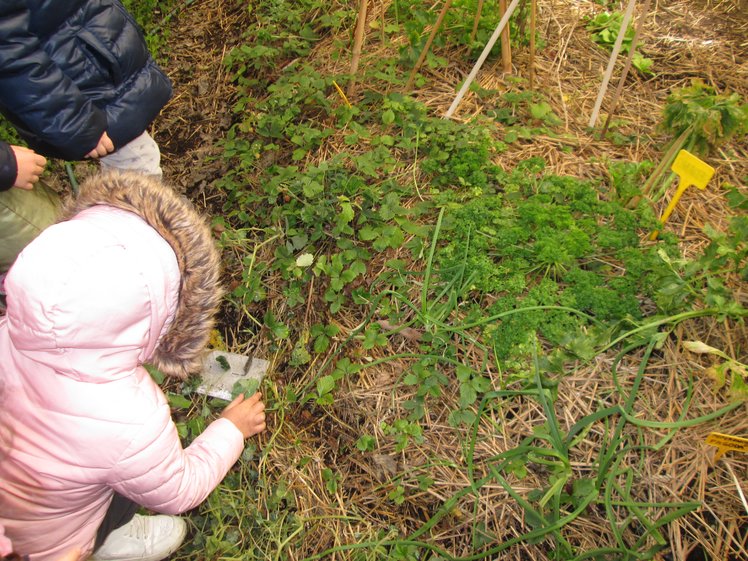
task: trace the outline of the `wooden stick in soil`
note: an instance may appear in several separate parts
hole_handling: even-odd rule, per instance
[[[537,7],[536,0],[531,0],[530,30],[530,49],[529,72],[529,78],[530,90],[534,89],[535,67],[536,41],[535,43],[536,25],[536,13]]]
[[[470,37],[470,41],[471,45],[475,39],[481,16],[484,2],[484,0],[478,0],[478,4],[473,26]]]
[[[410,74],[405,87],[406,90],[411,90],[415,76],[423,63],[447,12],[454,0],[446,0],[446,1],[439,15],[421,52],[417,61]]]
[[[501,50],[503,66],[504,73],[512,73],[512,62],[510,38],[510,29],[509,25],[506,25],[503,30],[501,36]],[[502,19],[507,9],[507,4],[506,0],[499,0],[499,14]]]
[[[512,0],[505,13],[475,64],[473,68],[460,89],[455,99],[445,114],[447,118],[451,117],[456,110],[475,77],[480,70],[488,55],[498,39],[501,32],[507,24],[509,19],[516,8],[520,0]]]
[[[632,16],[633,10],[636,0],[630,0],[623,17],[620,30],[613,48],[608,65],[603,77],[603,81],[588,125],[591,128],[595,126],[606,91],[615,66],[616,61],[622,45],[628,26]]]
[[[616,90],[612,99],[606,120],[600,134],[600,139],[604,138],[612,118],[616,110],[625,81],[630,70],[638,42],[645,19],[649,12],[651,0],[645,0],[645,4],[639,17],[629,50]]]
[[[350,99],[355,90],[356,79],[356,75],[361,57],[362,47],[365,35],[365,27],[368,4],[368,0],[361,0],[354,37],[354,42],[352,54],[350,74],[351,74],[351,80],[347,89],[347,94]]]

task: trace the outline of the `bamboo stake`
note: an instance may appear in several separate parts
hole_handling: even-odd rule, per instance
[[[488,56],[488,55],[498,39],[501,32],[507,24],[509,19],[516,8],[520,0],[513,0],[499,23],[473,68],[460,89],[455,99],[444,116],[450,118],[459,105],[466,92]]]
[[[530,53],[529,70],[530,74],[529,79],[530,89],[534,89],[535,67],[536,41],[535,42],[536,28],[536,8],[537,10],[536,0],[531,0],[530,30]]]
[[[472,31],[470,37],[470,44],[475,40],[480,19],[481,18],[484,0],[478,0],[477,11],[475,17]]]
[[[630,70],[635,52],[643,25],[645,19],[650,10],[651,0],[645,0],[644,6],[636,25],[635,33],[633,37],[625,64],[610,106],[609,112],[600,135],[601,140],[607,131],[612,117],[616,110],[625,81]]]
[[[405,87],[406,90],[411,90],[415,76],[423,63],[447,12],[454,0],[446,0],[446,1],[431,31],[426,43],[423,48],[416,63],[411,72]]]
[[[501,50],[504,73],[512,73],[512,62],[510,38],[510,30],[509,25],[506,25],[501,34]],[[507,6],[506,0],[499,0],[499,14],[502,18],[506,12]]]
[[[350,98],[354,93],[356,81],[356,75],[361,57],[362,47],[365,35],[365,27],[368,5],[368,0],[361,0],[354,37],[354,42],[350,69],[351,79],[347,89],[347,94]]]
[[[604,75],[602,84],[589,122],[588,127],[594,127],[598,117],[602,103],[604,97],[619,53],[631,18],[636,0],[630,0],[625,12],[619,33],[615,42],[608,65]]]

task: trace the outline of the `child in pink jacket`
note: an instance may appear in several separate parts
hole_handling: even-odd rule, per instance
[[[182,513],[198,505],[216,487],[241,454],[245,439],[265,429],[264,405],[257,394],[245,400],[241,395],[188,448],[182,448],[165,396],[142,366],[149,362],[168,375],[183,378],[198,368],[220,298],[218,256],[209,230],[188,202],[160,183],[143,175],[117,173],[88,179],[62,221],[50,227],[23,250],[6,277],[7,315],[0,318],[0,446],[5,455],[0,463],[0,522],[17,551],[30,555],[32,561],[53,561],[78,548],[83,558],[94,552],[94,559],[161,560],[179,547],[187,530],[183,520],[175,516],[143,516],[133,514],[139,505],[167,515]]]

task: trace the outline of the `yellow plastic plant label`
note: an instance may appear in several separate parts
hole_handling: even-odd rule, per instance
[[[685,150],[681,150],[678,154],[671,167],[672,171],[676,173],[680,178],[681,182],[689,186],[694,186],[702,190],[704,190],[711,179],[715,172],[714,168],[709,165]]]
[[[706,443],[710,445],[718,448],[714,458],[715,462],[720,459],[725,452],[732,450],[744,453],[748,453],[748,439],[714,432],[711,432],[706,439]]]
[[[686,188],[690,186],[694,186],[704,191],[715,172],[714,168],[701,160],[686,150],[681,150],[676,157],[671,167],[672,171],[676,173],[679,177],[679,184],[675,193],[661,217],[660,221],[663,225],[668,219]],[[650,236],[650,240],[656,240],[659,233],[656,229]]]

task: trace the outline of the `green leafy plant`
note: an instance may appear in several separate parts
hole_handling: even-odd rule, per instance
[[[748,132],[748,104],[742,102],[740,95],[736,93],[717,93],[715,89],[699,80],[694,80],[691,85],[674,91],[668,97],[663,116],[662,129],[674,137],[662,159],[653,171],[642,190],[645,194],[652,193],[654,188],[666,174],[679,151],[683,149],[704,157],[731,140],[740,138]],[[659,199],[673,180],[673,175],[669,174],[663,182],[653,198]]]
[[[444,228],[449,240],[436,255],[439,270],[447,272],[460,268],[471,272],[469,288],[473,296],[492,295],[487,311],[491,314],[502,314],[517,309],[537,307],[536,311],[511,315],[485,328],[485,334],[502,357],[506,358],[529,341],[537,331],[554,344],[570,343],[577,328],[590,322],[585,316],[570,311],[542,310],[544,306],[568,307],[610,324],[642,318],[640,304],[642,296],[651,298],[654,293],[653,274],[658,268],[659,259],[654,251],[639,247],[639,230],[653,223],[654,218],[648,209],[628,210],[615,200],[605,200],[594,185],[568,177],[547,176],[542,173],[543,161],[531,160],[500,178],[504,192],[479,197],[455,208],[446,216]],[[610,263],[620,262],[621,268],[612,268]]]
[[[748,218],[744,216],[736,216],[731,219],[726,231],[719,231],[707,224],[704,229],[710,241],[701,255],[692,260],[672,258],[663,251],[657,253],[666,267],[658,267],[655,298],[661,308],[669,312],[673,312],[697,303],[714,309],[725,315],[738,315],[744,310],[739,295],[728,283],[728,278],[736,279],[736,287],[748,279]]]
[[[605,11],[589,19],[586,25],[586,29],[591,33],[591,37],[593,41],[611,51],[615,43],[623,22],[623,14],[620,12],[611,12]],[[653,74],[652,67],[653,61],[637,51],[632,58],[632,66],[643,74]],[[630,51],[635,33],[633,26],[629,25],[624,36],[622,46],[622,52],[627,53]],[[637,44],[637,49],[641,46]]]
[[[163,57],[168,49],[169,29],[166,24],[178,10],[184,8],[177,0],[122,0],[123,5],[142,28],[151,54],[159,58]]]

